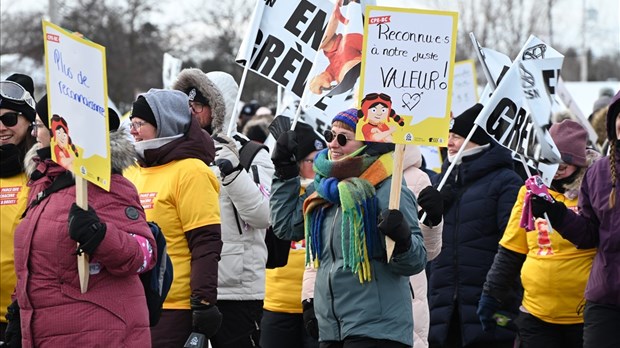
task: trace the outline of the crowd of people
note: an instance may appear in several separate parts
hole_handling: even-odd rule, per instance
[[[47,95],[36,101],[34,83],[28,75],[17,73],[0,82],[0,263],[2,278],[0,293],[0,339],[4,347],[183,347],[194,343],[187,339],[201,333],[213,348],[371,348],[620,347],[616,330],[620,325],[620,192],[617,188],[620,165],[620,94],[605,92],[597,102],[590,122],[605,122],[598,144],[589,143],[587,130],[572,118],[557,120],[549,130],[563,160],[547,189],[535,176],[522,180],[509,149],[500,146],[479,127],[465,143],[483,106],[478,103],[454,118],[450,124],[447,155],[439,174],[425,170],[418,146],[405,146],[403,185],[393,185],[394,144],[355,140],[360,114],[357,109],[345,109],[333,116],[327,131],[320,135],[307,123],[278,133],[272,149],[263,144],[270,134],[271,112],[253,100],[234,115],[238,86],[230,73],[183,69],[170,89],[152,89],[135,98],[127,125],[109,108],[111,168],[110,191],[88,183],[88,209],[75,204],[78,190],[69,166],[53,161],[52,137],[63,128],[57,115],[50,115]],[[141,275],[155,267],[157,244],[148,222],[153,221],[162,229],[175,275],[157,321],[151,322]],[[88,256],[89,291],[81,292],[76,254]],[[273,254],[272,238],[284,243],[284,263],[267,266]],[[393,189],[400,190],[398,206],[390,200]],[[71,145],[76,157],[82,156],[78,147]],[[393,252],[389,251],[387,238],[395,243]]]

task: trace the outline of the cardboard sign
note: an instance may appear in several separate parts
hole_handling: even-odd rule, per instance
[[[109,191],[111,170],[109,137],[107,84],[105,48],[68,31],[47,21],[43,21],[48,105],[50,112],[49,124],[53,134],[51,144],[53,160],[72,172],[77,176],[85,179]]]
[[[474,105],[478,102],[477,78],[474,60],[463,60],[465,61],[456,62],[454,69],[453,86],[451,109],[454,117],[456,117]]]
[[[182,60],[173,56],[168,53],[164,53],[163,60],[162,74],[162,78],[164,89],[171,89],[174,82],[177,76],[180,72],[182,67]]]
[[[360,107],[360,122],[357,128],[356,139],[360,140],[422,145],[443,146],[447,143],[451,105],[452,88],[457,31],[458,13],[451,12],[370,6],[366,8],[364,26],[364,41],[359,93]]]

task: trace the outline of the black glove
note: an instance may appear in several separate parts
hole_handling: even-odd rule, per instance
[[[17,301],[13,301],[7,308],[7,313],[5,316],[6,320],[8,321],[5,333],[5,346],[11,348],[22,347],[21,343],[22,335],[21,337],[20,316],[20,309]]]
[[[550,202],[539,196],[533,195],[531,199],[532,214],[538,218],[544,218],[544,215],[546,212],[553,227],[562,222],[566,213],[567,209],[564,203],[556,201]]]
[[[275,175],[282,180],[290,179],[299,175],[299,167],[297,163],[295,155],[298,144],[297,139],[297,134],[293,131],[289,130],[281,134],[278,138],[271,158],[275,168]]]
[[[303,311],[303,320],[306,331],[312,338],[319,339],[319,333],[318,324],[314,309],[313,303],[313,299],[310,299],[302,301]]]
[[[193,295],[190,300],[190,304],[192,311],[192,319],[193,331],[204,334],[208,338],[213,337],[219,329],[222,321],[222,315],[216,305],[212,304],[207,304],[195,297]]]
[[[377,228],[385,235],[391,238],[395,243],[394,253],[397,254],[407,251],[411,246],[411,234],[410,229],[402,214],[399,210],[391,209],[385,209],[381,215],[381,220]]]
[[[495,320],[494,316],[499,310],[501,305],[499,301],[492,296],[482,293],[479,302],[478,307],[476,312],[479,317],[480,321],[482,325],[483,331],[490,332],[494,331],[497,325],[496,318]]]
[[[422,209],[418,214],[420,219],[425,212],[427,215],[425,220],[421,222],[428,226],[435,226],[441,223],[443,216],[443,199],[440,192],[431,186],[428,186],[421,191],[418,195],[418,203]]]
[[[80,244],[76,252],[80,254],[83,252],[91,256],[104,238],[106,233],[106,224],[101,222],[94,209],[90,208],[87,212],[81,208],[75,203],[73,203],[69,212],[68,225],[70,238],[79,243]]]
[[[455,195],[453,191],[453,186],[450,184],[445,184],[440,191],[440,194],[442,198],[443,204],[443,212],[446,212],[453,203],[454,201]]]

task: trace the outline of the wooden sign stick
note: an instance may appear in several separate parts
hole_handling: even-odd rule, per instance
[[[77,256],[77,265],[80,284],[80,289],[82,294],[87,292],[89,279],[89,256],[84,253]],[[87,184],[87,180],[80,177],[75,177],[76,185],[76,204],[81,208],[88,211],[88,201]],[[79,242],[78,247],[79,249]]]

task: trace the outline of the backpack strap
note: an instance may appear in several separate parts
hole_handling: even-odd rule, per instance
[[[51,194],[67,187],[69,187],[75,184],[75,179],[70,171],[66,171],[55,179],[52,184],[42,191],[38,193],[36,197],[28,206],[20,218],[24,218],[26,215],[28,210],[34,207],[39,204]]]
[[[241,166],[249,172],[252,166],[253,161],[258,152],[262,149],[269,151],[268,147],[266,145],[253,141],[244,139],[244,138],[238,135],[232,137],[243,145],[239,151],[240,161]]]

